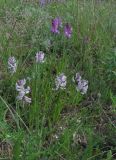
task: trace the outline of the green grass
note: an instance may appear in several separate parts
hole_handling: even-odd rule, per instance
[[[61,160],[112,160],[116,158],[116,128],[115,124],[116,102],[115,88],[116,78],[116,26],[115,19],[116,2],[112,0],[99,2],[95,0],[86,1],[88,0],[68,0],[64,3],[52,3],[48,4],[44,7],[40,7],[34,0],[29,2],[17,0],[0,0],[0,159],[3,160]],[[26,78],[31,77],[31,81],[27,80],[27,85],[31,86],[31,94],[32,102],[29,106],[16,100],[17,93],[15,87],[16,82],[20,79]],[[63,25],[68,22],[73,26],[73,33],[71,39],[67,39],[64,35],[62,30],[60,35],[54,36],[50,31],[51,23],[51,19],[59,16],[62,19]],[[82,96],[81,94],[76,91],[72,78],[77,72],[81,72],[83,78],[89,80],[89,88],[87,94]],[[67,85],[66,90],[62,90],[54,91],[55,81],[56,75],[63,72],[67,77]],[[12,77],[7,68],[7,61],[10,56],[15,56],[18,62],[17,72]],[[36,52],[42,50],[45,54],[45,63],[41,64],[35,64],[35,56]],[[89,40],[88,43],[83,43],[87,36]],[[48,44],[50,40],[52,44]]]

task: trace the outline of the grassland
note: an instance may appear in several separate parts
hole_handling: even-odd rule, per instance
[[[116,2],[112,0],[107,1],[93,0],[68,0],[64,2],[56,2],[47,4],[44,6],[39,6],[39,3],[34,1],[14,0],[0,0],[0,160],[87,160],[112,160],[116,158],[116,99],[116,16]],[[16,81],[26,78],[27,84],[31,89],[30,96],[32,100],[32,104],[26,104],[17,100]],[[62,20],[63,25],[68,22],[73,27],[72,36],[68,40],[64,35],[62,26],[60,34],[56,35],[51,33],[51,20],[59,16]],[[86,94],[82,95],[76,90],[72,78],[78,71],[84,79],[88,80],[88,90]],[[56,91],[54,89],[56,76],[60,73],[64,73],[67,77],[67,85],[65,90],[60,89]],[[13,55],[17,61],[17,71],[12,75],[8,69],[8,58]],[[35,56],[38,51],[43,51],[45,54],[45,62],[41,64],[37,64],[35,60]]]

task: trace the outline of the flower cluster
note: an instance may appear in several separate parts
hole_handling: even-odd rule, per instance
[[[23,80],[19,80],[16,84],[16,89],[19,93],[18,92],[17,100],[21,100],[27,103],[31,103],[31,98],[30,98],[27,96],[26,95],[30,93],[30,88],[29,86],[26,88],[25,89],[26,79],[21,79]],[[16,72],[17,66],[16,60],[15,57],[9,57],[8,62],[8,68],[12,74]],[[40,51],[37,53],[36,54],[36,62],[39,63],[44,63],[44,60],[45,56],[44,52]]]
[[[30,88],[28,85],[27,88],[25,88],[26,80],[24,79],[21,80],[19,80],[16,84],[16,89],[19,93],[17,97],[18,100],[22,100],[27,103],[31,103],[31,98],[30,98],[27,96],[25,95],[30,93]]]
[[[57,90],[60,88],[61,89],[65,89],[66,87],[67,82],[67,78],[64,73],[59,74],[56,78],[55,81],[56,88],[54,89]]]
[[[87,93],[88,87],[88,81],[83,79],[82,78],[80,74],[78,73],[77,72],[75,77],[73,77],[73,82],[75,82],[77,86],[76,87],[77,92],[78,91],[83,95]],[[67,78],[65,74],[64,73],[60,73],[62,74],[57,75],[55,81],[55,86],[56,86],[55,90],[62,89],[66,89],[67,82]]]
[[[60,32],[59,29],[62,25],[62,22],[60,18],[58,17],[54,19],[53,18],[52,23],[51,32],[57,34],[61,33]],[[64,27],[64,33],[67,38],[71,38],[72,32],[72,28],[70,24],[68,22]]]
[[[76,87],[76,88],[78,92],[79,90],[82,95],[87,93],[88,87],[88,81],[83,79],[82,78],[80,74],[78,73],[77,72],[75,78],[73,78],[73,79],[77,86]]]
[[[17,67],[17,63],[15,57],[9,57],[8,62],[8,68],[11,74],[14,74],[16,71]]]
[[[16,89],[18,92],[17,100],[18,99],[30,104],[33,101],[26,95],[30,93],[30,88],[29,86],[25,87],[26,83],[26,79],[21,79],[23,80],[18,80],[18,82],[16,84]],[[81,94],[86,94],[86,93],[88,89],[88,81],[83,79],[79,73],[76,73],[75,79],[74,77],[73,79],[76,84],[76,88],[78,92],[79,90]],[[62,89],[66,89],[67,82],[67,78],[65,74],[64,73],[60,73],[60,74],[56,76],[55,81],[55,90]],[[51,32],[58,34],[61,32],[59,30],[62,25],[62,22],[60,18],[58,17],[52,20],[52,22]],[[17,63],[15,57],[9,57],[8,62],[8,67],[10,71],[12,74],[16,72],[17,67]],[[35,57],[36,63],[44,63],[45,61],[45,55],[43,51],[40,51],[36,53]],[[64,33],[67,38],[70,38],[72,34],[72,27],[67,23],[64,27]],[[42,1],[43,3],[46,1]]]

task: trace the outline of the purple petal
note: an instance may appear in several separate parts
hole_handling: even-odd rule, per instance
[[[59,33],[59,28],[62,24],[61,19],[58,17],[54,19],[53,18],[52,23],[51,32],[55,33]]]

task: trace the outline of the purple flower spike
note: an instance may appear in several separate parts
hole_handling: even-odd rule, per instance
[[[15,57],[9,57],[8,62],[8,68],[11,73],[12,74],[16,72],[17,67],[17,63]]]
[[[59,28],[62,24],[61,19],[59,17],[52,20],[52,25],[51,32],[58,34],[59,32]]]
[[[55,82],[56,87],[55,90],[58,90],[60,88],[61,89],[65,89],[66,87],[67,81],[67,77],[63,74],[65,73],[62,73],[60,74],[56,77]]]
[[[40,0],[39,2],[40,6],[45,6],[46,4],[46,0]]]
[[[21,100],[27,103],[31,103],[31,98],[27,97],[26,95],[30,93],[30,88],[28,85],[27,88],[25,88],[26,80],[24,79],[21,80],[19,80],[16,84],[16,89],[19,93],[18,92],[17,100],[20,100],[21,102]]]
[[[73,77],[73,82],[77,83],[76,84],[76,90],[78,91],[83,95],[87,93],[88,87],[88,81],[83,79],[82,78],[80,74],[81,73],[76,73],[76,75],[77,76]]]
[[[71,38],[72,32],[72,27],[67,23],[64,28],[64,33],[67,38]]]
[[[79,90],[82,95],[87,93],[88,87],[88,81],[86,80],[82,80],[78,82],[78,86],[76,88],[78,92]]]
[[[44,63],[44,59],[45,55],[42,51],[38,51],[40,52],[36,53],[36,62],[39,63]]]

